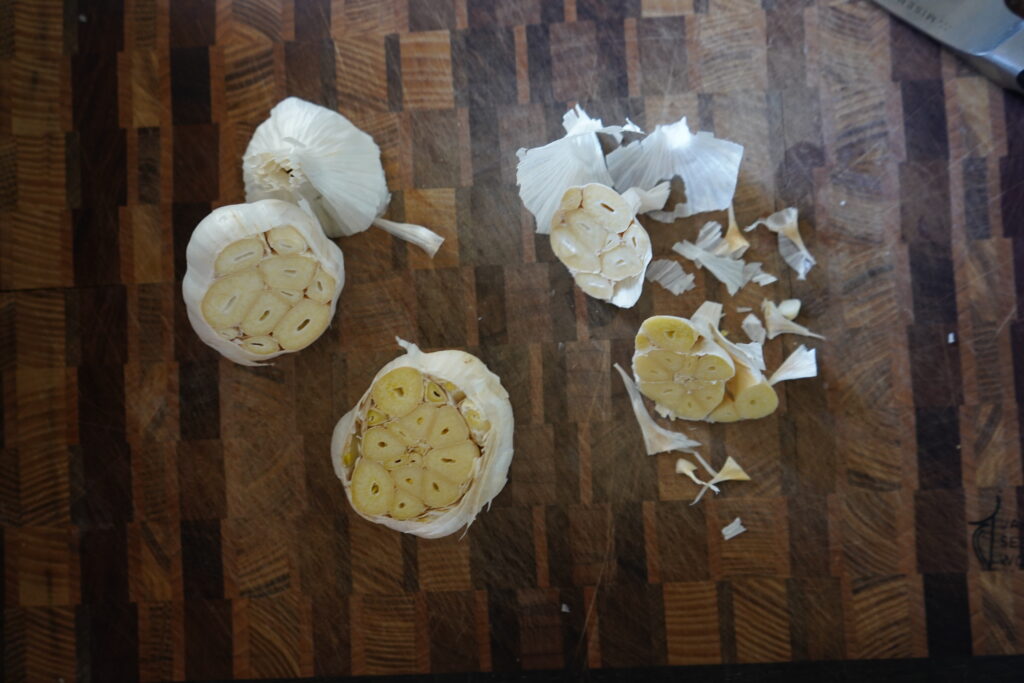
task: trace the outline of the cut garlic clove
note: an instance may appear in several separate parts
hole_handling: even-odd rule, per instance
[[[736,408],[736,404],[731,397],[727,397],[707,416],[707,421],[718,423],[729,423],[739,421],[741,418]]]
[[[403,490],[407,491],[418,498],[422,495],[424,472],[422,465],[417,464],[411,466],[395,469],[391,471],[391,476],[397,488]]]
[[[264,241],[260,238],[248,238],[233,242],[224,248],[218,255],[215,261],[214,271],[217,276],[222,276],[248,269],[258,264],[264,256]]]
[[[286,300],[292,305],[299,303],[304,297],[303,292],[295,290],[276,290],[277,294]]]
[[[297,229],[292,226],[279,226],[267,232],[267,241],[272,250],[278,254],[297,254],[303,252],[308,248],[305,240]]]
[[[392,518],[399,520],[408,520],[419,516],[426,510],[426,506],[422,500],[407,490],[398,489],[395,493],[389,509],[389,513]]]
[[[425,457],[424,465],[428,469],[440,474],[449,480],[455,482],[461,482],[466,480],[472,472],[475,463],[480,454],[479,448],[469,439],[450,446],[432,449]]]
[[[646,336],[652,344],[663,349],[676,352],[687,352],[693,347],[697,340],[698,334],[691,323],[686,319],[673,316],[653,316],[644,321],[640,329],[640,333]]]
[[[613,296],[614,292],[614,284],[606,278],[596,274],[580,272],[574,278],[576,285],[585,293],[597,299],[606,300]]]
[[[444,389],[436,382],[428,382],[424,394],[425,400],[432,403],[442,403],[446,401],[448,397]]]
[[[414,444],[426,440],[440,409],[435,405],[427,403],[421,405],[404,417],[396,421],[392,428],[399,435],[409,444]]]
[[[238,272],[219,279],[207,290],[202,302],[202,313],[207,322],[215,328],[224,328],[238,325],[263,291],[262,282],[254,270]]]
[[[360,459],[355,466],[351,482],[352,501],[357,510],[369,515],[379,515],[389,510],[394,496],[394,484],[386,469],[380,464],[372,460],[366,459]]]
[[[335,286],[335,280],[321,268],[318,268],[311,282],[304,293],[311,299],[320,303],[329,303],[332,297]]]
[[[292,308],[283,316],[274,330],[274,336],[283,349],[293,351],[304,348],[319,338],[329,325],[330,319],[330,307],[307,299]]]
[[[259,264],[258,269],[265,283],[272,289],[303,290],[309,285],[318,266],[314,260],[298,254],[289,254],[266,258]]]
[[[460,490],[458,486],[440,474],[429,469],[424,472],[423,489],[423,501],[432,508],[443,508],[455,502],[460,497]]]
[[[751,369],[741,364],[737,364],[735,377],[727,383],[727,389],[735,404],[736,410],[741,419],[758,419],[766,416],[775,411],[778,405],[778,395],[760,372]]]
[[[248,336],[266,336],[270,334],[281,319],[292,306],[289,302],[272,291],[263,291],[259,296],[241,323],[241,330]]]
[[[422,402],[423,390],[423,376],[417,369],[410,367],[400,367],[390,372],[375,382],[372,389],[373,400],[378,408],[391,417],[400,417],[409,413]]]
[[[595,229],[577,229],[585,226],[572,226],[565,224],[556,224],[552,229],[550,238],[552,250],[556,257],[568,267],[579,271],[593,273],[598,272],[601,266],[599,254],[605,240],[605,234]],[[591,246],[595,236],[599,238],[595,245]]]
[[[241,343],[241,348],[250,353],[259,356],[263,356],[276,353],[280,350],[280,346],[274,338],[269,336],[259,336],[246,339]]]
[[[437,410],[436,418],[431,426],[426,442],[433,448],[440,448],[460,442],[468,438],[469,430],[464,418],[454,406],[446,405]]]
[[[601,258],[601,273],[610,280],[618,280],[637,275],[643,270],[643,263],[641,254],[629,246],[623,245],[605,252]]]
[[[362,449],[365,456],[381,463],[406,452],[407,443],[398,433],[384,426],[376,426],[366,431],[362,439]]]

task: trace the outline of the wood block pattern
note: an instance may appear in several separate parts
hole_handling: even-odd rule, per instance
[[[0,1],[0,333],[0,658],[4,680],[195,680],[633,667],[1024,654],[1024,488],[1024,138],[1024,99],[1003,92],[871,3],[850,1],[759,2],[732,0],[393,0],[118,0],[78,3]],[[575,102],[611,123],[627,117],[648,129],[678,118],[746,146],[735,208],[741,223],[792,204],[801,211],[801,233],[819,262],[803,282],[785,268],[767,231],[752,232],[752,251],[781,281],[731,298],[707,272],[697,272],[697,290],[676,298],[651,284],[634,308],[622,312],[578,293],[517,197],[514,153],[561,136],[561,115]],[[376,138],[393,195],[387,217],[430,225],[447,239],[434,260],[376,229],[342,240],[348,278],[335,324],[314,347],[261,369],[231,365],[196,339],[179,297],[193,227],[214,207],[245,201],[239,160],[254,129],[289,94],[338,110]],[[382,364],[396,356],[395,335],[432,348],[465,347],[500,374],[516,411],[516,455],[506,488],[464,536],[416,540],[368,523],[350,510],[328,460],[330,433]],[[779,413],[751,424],[686,426],[716,465],[734,456],[752,477],[691,508],[695,485],[674,473],[675,453],[647,458],[613,362],[628,363],[636,326],[655,312],[687,315],[706,298],[726,301],[728,328],[739,334],[737,306],[759,306],[762,296],[803,299],[801,321],[829,337],[817,347],[822,377],[783,386]],[[657,257],[699,226],[697,218],[661,226],[647,221]],[[765,347],[770,366],[778,364],[800,341],[782,337]],[[738,516],[749,531],[726,542],[719,530]]]

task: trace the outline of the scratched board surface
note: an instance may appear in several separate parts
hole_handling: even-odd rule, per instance
[[[524,0],[496,3],[472,0],[130,0],[90,3],[4,0],[0,2],[0,271],[2,660],[5,680],[154,680],[612,667],[1011,654],[1024,652],[1024,589],[1018,520],[1024,515],[1020,423],[1024,392],[1024,135],[1024,99],[1004,93],[870,3],[802,0]],[[341,111],[378,140],[393,196],[388,217],[432,226],[448,239],[433,261],[377,229],[342,240],[348,278],[335,324],[313,347],[257,370],[231,364],[200,343],[189,327],[179,291],[188,236],[210,209],[244,200],[239,159],[255,126],[288,94]],[[792,204],[817,265],[803,282],[784,266],[767,231],[754,231],[751,254],[782,280],[732,297],[702,270],[695,290],[677,298],[650,284],[634,309],[618,310],[581,296],[522,207],[515,187],[515,151],[560,137],[560,116],[575,101],[610,124],[628,117],[646,129],[685,115],[693,126],[746,146],[735,210],[742,224]],[[425,541],[369,524],[351,513],[329,463],[329,432],[382,364],[397,355],[396,334],[430,349],[454,347],[477,353],[505,382],[516,414],[516,453],[507,487],[464,537]],[[758,422],[690,428],[715,464],[734,456],[753,477],[689,507],[696,486],[673,472],[675,455],[647,457],[612,362],[628,363],[635,328],[651,313],[689,314],[705,298],[726,302],[726,327],[739,334],[737,306],[758,306],[763,296],[804,300],[800,321],[829,338],[817,343],[822,376],[783,385],[779,412]],[[668,226],[648,222],[657,258],[699,227],[695,218]],[[767,343],[769,368],[806,339],[788,336]],[[725,543],[719,530],[738,515],[750,531]]]

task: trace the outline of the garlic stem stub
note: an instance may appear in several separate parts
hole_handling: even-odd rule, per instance
[[[366,230],[373,225],[414,244],[433,256],[443,241],[442,237],[424,227],[379,219],[388,207],[390,198],[378,146],[370,135],[361,130],[339,112],[290,96],[271,109],[269,118],[257,127],[243,157],[243,172],[247,201],[274,198],[308,206],[328,236],[334,238],[353,235]]]
[[[425,354],[413,343],[397,340],[407,353],[383,366],[355,407],[339,420],[332,435],[331,461],[353,509],[362,517],[395,530],[427,538],[444,537],[472,524],[477,515],[504,487],[513,454],[514,419],[508,396],[500,381],[476,356],[450,349]]]
[[[342,251],[327,239],[316,220],[296,205],[271,198],[252,203],[219,207],[202,220],[193,232],[186,251],[187,270],[181,287],[189,319],[199,338],[227,358],[242,365],[257,365],[288,352],[299,351],[317,340],[332,321],[345,280]]]
[[[588,295],[623,308],[633,307],[642,292],[644,275],[652,257],[652,248],[648,234],[636,219],[633,207],[628,201],[608,186],[592,183],[582,186],[569,187],[564,193],[552,220],[550,239],[553,252],[572,274],[577,285]]]

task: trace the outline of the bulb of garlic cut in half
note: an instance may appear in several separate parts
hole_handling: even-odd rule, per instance
[[[629,122],[622,126],[604,126],[601,120],[590,118],[578,104],[563,116],[564,137],[541,147],[517,150],[517,182],[521,199],[526,207],[535,217],[537,233],[548,234],[552,225],[552,219],[559,207],[562,196],[569,187],[595,183],[611,186],[612,180],[607,168],[603,151],[597,133],[610,135],[619,140],[623,131],[640,131],[635,125]],[[653,183],[643,190],[654,189]]]
[[[395,530],[427,538],[445,537],[472,523],[481,509],[503,489],[513,454],[513,415],[507,393],[498,379],[477,357],[454,349],[423,354],[416,345],[398,340],[407,353],[383,366],[356,406],[337,422],[331,444],[332,462],[350,503],[360,516]]]
[[[379,217],[386,209],[390,200],[378,146],[372,138],[339,113],[295,97],[288,97],[271,110],[269,118],[257,127],[243,157],[243,171],[247,201],[272,198],[300,204],[304,199],[329,237],[335,238],[363,232],[373,225],[414,244],[433,256],[444,241],[442,237],[422,226],[393,222]]]
[[[247,204],[225,206],[214,210],[195,228],[186,250],[187,270],[181,287],[190,322],[201,339],[228,359],[243,365],[256,365],[285,353],[297,351],[313,343],[326,330],[332,320],[344,282],[343,252],[326,237],[314,218],[292,203],[270,199]]]
[[[642,292],[644,275],[652,257],[652,248],[648,234],[636,219],[632,203],[609,187],[593,183],[578,187],[570,187],[564,192],[558,209],[553,217],[550,239],[553,252],[572,274],[576,283],[586,294],[623,308],[633,307]]]

